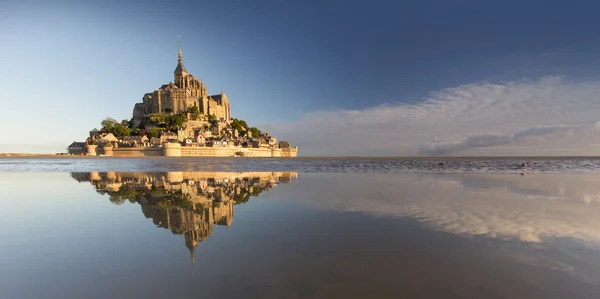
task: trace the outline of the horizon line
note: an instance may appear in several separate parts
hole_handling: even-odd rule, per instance
[[[600,159],[600,155],[538,155],[500,156],[410,156],[331,156],[320,155],[316,156],[280,157],[246,157],[242,159],[386,159],[409,160],[440,160],[492,159]],[[172,157],[162,156],[97,156],[75,155],[70,155],[66,153],[21,153],[17,152],[11,153],[0,153],[0,158],[38,158],[42,157],[47,158],[64,158],[75,159],[79,158],[88,159],[174,159],[216,159],[229,159],[234,157],[189,156]]]

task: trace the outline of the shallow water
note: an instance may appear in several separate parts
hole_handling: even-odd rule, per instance
[[[587,157],[579,158],[545,158],[541,157],[519,158],[446,158],[431,159],[385,158],[296,158],[287,159],[265,158],[254,159],[246,158],[221,158],[187,157],[176,158],[170,157],[115,158],[111,157],[83,158],[70,157],[66,158],[0,158],[0,171],[42,171],[46,172],[61,171],[65,172],[72,171],[185,171],[285,171],[331,173],[488,173],[600,173],[600,158]]]
[[[60,171],[62,166],[55,165],[52,172],[0,172],[0,199],[3,215],[0,219],[0,298],[376,298],[600,298],[600,174],[549,173],[524,175],[476,173],[407,173],[357,172],[345,173],[252,171],[136,171],[122,172]],[[102,165],[68,160],[81,168]],[[159,160],[161,167],[180,167],[177,163]]]

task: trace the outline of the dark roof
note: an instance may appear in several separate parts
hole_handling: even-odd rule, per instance
[[[172,82],[171,82],[167,84],[163,84],[159,89],[160,90],[170,89],[179,88]]]
[[[187,74],[187,72],[184,66],[182,61],[179,61],[177,66],[174,72],[177,73],[182,72],[186,72]]]
[[[219,95],[209,95],[209,98],[211,98],[216,101],[218,102],[221,101],[221,94],[217,94]]]
[[[70,147],[83,147],[87,144],[84,142],[74,142],[70,145],[68,146]]]

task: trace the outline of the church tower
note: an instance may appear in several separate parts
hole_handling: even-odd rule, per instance
[[[186,83],[188,74],[183,64],[181,46],[180,48],[180,44],[179,35],[178,38],[178,63],[176,68],[174,72],[174,77],[175,85],[180,88],[187,88]]]
[[[185,242],[186,247],[189,249],[190,253],[190,259],[191,263],[195,263],[195,250],[199,242],[199,232],[196,230],[191,230],[193,231],[189,231],[184,234]]]

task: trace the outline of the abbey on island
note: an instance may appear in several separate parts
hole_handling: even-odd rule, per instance
[[[187,112],[189,108],[194,106],[198,107],[201,114],[206,115],[214,115],[218,120],[231,121],[230,106],[227,97],[223,91],[219,94],[209,95],[203,81],[188,73],[183,63],[182,53],[180,45],[178,42],[178,62],[174,72],[174,82],[163,85],[152,93],[148,93],[143,96],[143,102],[135,104],[133,114],[134,127],[137,127],[142,120],[149,117],[155,113],[172,113],[177,114]]]
[[[73,142],[67,149],[68,153],[76,155],[127,156],[201,156],[240,157],[296,157],[298,149],[286,141],[280,141],[255,127],[250,127],[245,121],[232,118],[229,100],[223,91],[217,94],[209,94],[203,81],[189,73],[184,66],[181,47],[178,39],[178,60],[174,72],[174,80],[149,93],[144,94],[141,102],[134,105],[132,119],[119,121],[108,117],[101,122],[102,127],[91,131],[85,142]]]

